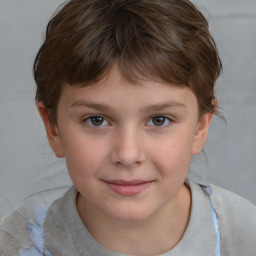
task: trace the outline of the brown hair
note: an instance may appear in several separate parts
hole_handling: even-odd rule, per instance
[[[216,113],[216,108],[214,90],[214,84],[221,70],[221,62],[218,55],[215,43],[209,32],[207,20],[193,4],[187,0],[71,0],[56,12],[48,24],[46,31],[45,40],[36,57],[34,64],[34,77],[37,85],[36,102],[42,101],[48,112],[51,121],[56,123],[56,111],[63,83],[67,82],[71,85],[81,83],[85,86],[96,82],[103,78],[110,70],[113,64],[117,64],[122,75],[128,80],[134,82],[146,78],[182,86],[188,86],[195,94],[197,98],[201,115],[207,112]]]

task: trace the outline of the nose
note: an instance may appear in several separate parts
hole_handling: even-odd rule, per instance
[[[118,132],[113,140],[113,147],[111,153],[111,160],[114,165],[119,165],[128,168],[132,168],[132,167],[140,165],[145,161],[146,157],[145,153],[143,149],[142,136],[134,129],[122,129],[124,130]]]

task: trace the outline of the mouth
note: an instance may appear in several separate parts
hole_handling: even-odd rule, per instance
[[[133,180],[129,181],[119,180],[111,180],[109,181],[104,181],[107,186],[114,192],[120,195],[125,196],[133,196],[139,194],[145,190],[152,185],[154,181],[152,180],[148,181],[142,180]]]

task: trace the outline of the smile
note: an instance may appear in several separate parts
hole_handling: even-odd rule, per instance
[[[140,193],[146,189],[150,186],[151,186],[154,181],[150,181],[134,180],[130,181],[116,180],[112,180],[110,181],[105,181],[105,182],[110,189],[116,193],[123,196],[132,196],[136,195]]]

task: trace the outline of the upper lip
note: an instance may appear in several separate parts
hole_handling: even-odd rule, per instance
[[[111,184],[122,185],[136,185],[145,183],[150,182],[151,182],[151,180],[147,181],[149,180],[132,180],[128,181],[124,180],[111,180],[107,181],[104,181]]]

